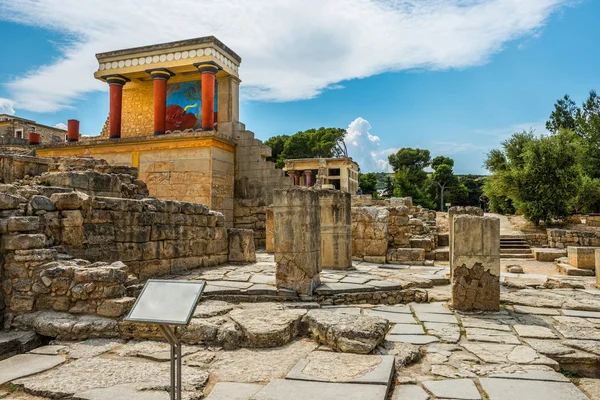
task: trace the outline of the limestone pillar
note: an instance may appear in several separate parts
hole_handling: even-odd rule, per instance
[[[109,110],[109,137],[112,139],[120,138],[121,136],[122,103],[122,89],[125,84],[131,80],[121,75],[111,75],[104,78],[109,85],[109,103],[110,101]]]
[[[322,268],[335,269],[345,269],[352,266],[352,236],[351,213],[351,198],[350,194],[342,191],[330,189],[316,190],[319,196],[320,214],[321,250],[321,260]]]
[[[150,74],[153,80],[153,90],[154,122],[154,136],[164,135],[166,130],[166,112],[167,90],[167,82],[171,76],[175,76],[172,72],[164,68],[157,68],[145,71]]]
[[[450,247],[452,256],[451,263],[452,274],[451,279],[452,305],[455,309],[465,311],[477,310],[488,311],[499,311],[500,291],[500,219],[493,217],[486,217],[467,215],[455,215],[451,233],[453,238]]]
[[[220,66],[213,62],[205,62],[203,63],[198,63],[194,64],[198,69],[201,74],[202,108],[201,112],[202,114],[202,130],[213,130],[215,122],[214,108],[215,94],[215,78]]]
[[[273,209],[270,205],[270,207],[266,208],[266,218],[265,222],[266,238],[266,252],[274,252],[274,232],[273,234],[274,226],[274,220]]]
[[[319,196],[316,191],[300,187],[291,187],[284,189],[275,189],[273,194],[274,236],[274,242],[276,269],[276,283],[278,288],[295,290],[301,295],[310,296],[315,288],[320,284],[319,275],[321,268],[321,248]]]
[[[460,215],[466,215],[483,216],[484,214],[482,209],[478,207],[470,206],[464,207],[460,206],[449,207],[448,212],[449,234],[449,250],[450,270],[450,274],[452,274],[452,249],[453,227],[453,221],[455,216]],[[412,198],[410,198],[411,204],[412,206]]]

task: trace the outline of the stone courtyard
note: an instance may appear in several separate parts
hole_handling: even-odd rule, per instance
[[[183,377],[185,398],[232,399],[508,399],[598,399],[600,395],[600,291],[593,288],[594,278],[554,275],[502,273],[501,306],[499,312],[454,312],[446,305],[450,295],[447,267],[377,264],[355,261],[352,270],[323,270],[315,301],[305,301],[275,286],[275,265],[272,254],[257,253],[257,262],[244,265],[227,264],[166,277],[177,279],[200,279],[209,282],[190,325],[177,331],[183,343]],[[67,314],[54,311],[39,311],[15,318],[14,326],[38,332],[2,334],[2,348],[24,353],[0,361],[0,379],[5,398],[144,399],[168,399],[169,347],[151,326],[128,327],[107,317]]]

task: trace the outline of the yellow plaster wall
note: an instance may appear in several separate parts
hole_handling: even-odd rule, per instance
[[[148,186],[151,196],[162,199],[201,203],[207,205],[212,209],[225,214],[226,226],[232,226],[233,218],[234,146],[211,138],[177,139],[170,137],[139,142],[90,144],[48,148],[38,148],[39,157],[58,156],[90,156],[100,159],[105,159],[110,165],[131,165],[139,168],[139,179],[144,180]]]

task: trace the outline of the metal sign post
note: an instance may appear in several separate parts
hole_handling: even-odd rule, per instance
[[[176,326],[187,326],[190,321],[198,301],[205,287],[205,282],[199,281],[155,280],[151,279],[147,281],[135,304],[125,320],[140,323],[157,324],[171,348],[170,383],[170,400],[182,400],[182,378],[181,343],[177,337],[175,331]]]

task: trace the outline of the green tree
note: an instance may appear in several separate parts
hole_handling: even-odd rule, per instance
[[[290,136],[288,135],[277,135],[279,136],[274,136],[265,141],[264,144],[270,147],[272,150],[271,156],[266,158],[269,161],[271,161],[277,164],[279,159],[280,154],[282,153],[285,145],[285,143]],[[284,165],[277,165],[278,168],[282,168]]]
[[[546,124],[546,129],[551,132],[555,133],[559,131],[560,128],[575,130],[578,111],[576,104],[567,94],[561,99],[557,100],[554,106],[555,108]]]
[[[564,217],[570,212],[583,177],[580,164],[582,152],[580,142],[570,130],[560,129],[556,134],[535,138],[532,132],[517,133],[503,143],[503,149],[489,154],[486,164],[493,174],[485,186],[486,195],[491,199],[493,207],[503,209],[514,208],[535,224],[548,223],[555,219]],[[505,163],[499,162],[500,155],[504,156]]]
[[[393,194],[394,188],[394,183],[392,178],[388,175],[386,175],[385,180],[385,188],[384,186],[386,196],[390,196]]]
[[[440,211],[444,211],[444,192],[449,187],[457,184],[457,179],[453,172],[454,161],[450,158],[443,156],[437,156],[432,160],[431,165],[434,171],[431,175],[432,181],[436,183],[439,188],[440,196]]]
[[[363,193],[364,194],[371,194],[376,193],[377,181],[377,174],[373,172],[363,174],[359,172],[359,186]]]
[[[316,158],[347,157],[347,151],[344,142],[346,130],[339,128],[322,128],[316,129],[312,129],[298,132],[292,135],[279,135],[270,138],[264,143],[272,148],[272,156],[267,159],[274,162],[278,168],[283,168],[285,159],[312,158]]]

